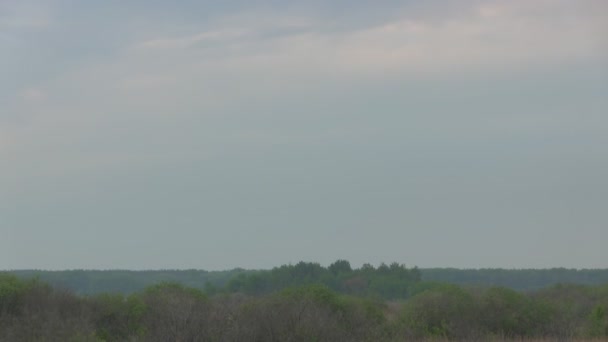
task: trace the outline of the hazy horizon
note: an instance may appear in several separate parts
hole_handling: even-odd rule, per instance
[[[264,269],[303,260],[327,264],[343,258],[355,265],[395,261],[417,267],[496,268],[608,268],[608,37],[608,3],[602,0],[540,0],[386,1],[381,4],[364,1],[267,1],[91,2],[62,0],[12,1],[0,2],[0,269],[7,269]]]
[[[268,267],[252,268],[245,268],[237,266],[226,268],[213,269],[197,268],[134,268],[130,269],[122,268],[62,268],[44,269],[30,268],[0,269],[0,272],[36,271],[45,272],[67,272],[71,271],[114,272],[152,272],[175,271],[179,272],[186,271],[227,272],[238,269],[242,269],[246,271],[259,271],[270,270],[274,268],[289,265],[295,265],[300,261],[274,265]],[[553,267],[527,268],[513,267],[515,268],[495,267],[480,267],[476,268],[466,267],[444,267],[440,266],[420,267],[417,265],[404,265],[409,268],[417,267],[421,270],[429,270],[450,269],[462,271],[468,271],[473,270],[477,271],[486,270],[504,270],[508,271],[529,270],[534,270],[549,271],[555,269],[563,269],[580,271],[599,270],[607,270],[608,267],[583,267],[579,268],[573,267],[561,267],[557,266]],[[350,264],[355,269],[359,269],[365,263],[360,264]],[[392,262],[381,262],[371,265],[377,267],[383,263],[388,265]],[[332,262],[320,264],[323,267],[328,267]],[[313,261],[301,260],[302,262],[309,263],[317,263]],[[345,259],[336,259],[340,261]]]

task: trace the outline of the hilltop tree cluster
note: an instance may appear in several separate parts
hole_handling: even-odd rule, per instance
[[[421,272],[416,268],[408,269],[405,265],[394,262],[389,265],[383,263],[376,267],[366,263],[360,269],[353,269],[347,260],[338,260],[326,268],[317,263],[300,262],[294,265],[284,265],[270,270],[247,274],[240,274],[227,283],[225,290],[232,292],[238,292],[253,295],[267,294],[289,287],[316,284],[322,284],[334,291],[346,294],[360,296],[374,296],[386,299],[403,299],[410,295],[414,284],[421,281]]]

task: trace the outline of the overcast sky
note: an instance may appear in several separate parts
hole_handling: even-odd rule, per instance
[[[605,0],[287,1],[41,1],[1,0],[0,5],[0,269],[52,269],[265,268],[306,260],[326,265],[341,257],[355,265],[394,261],[420,267],[608,267],[608,4]]]

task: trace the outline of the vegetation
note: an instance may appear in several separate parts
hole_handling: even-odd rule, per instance
[[[418,268],[408,269],[402,264],[394,263],[387,265],[383,263],[377,268],[366,263],[360,269],[352,269],[349,262],[345,260],[338,260],[326,268],[316,263],[299,262],[295,265],[284,265],[268,271],[261,271],[251,274],[240,274],[229,282],[225,289],[230,292],[239,292],[252,295],[257,295],[271,293],[289,287],[316,284],[322,284],[331,289],[342,293],[361,296],[375,296],[390,299],[407,298],[414,284],[419,282],[421,277]]]
[[[515,290],[524,291],[535,290],[562,283],[580,284],[589,285],[599,285],[608,283],[608,269],[570,269],[562,268],[540,269],[467,269],[443,268],[421,269],[422,280],[449,283],[460,285],[495,286],[507,287]]]
[[[127,295],[119,292],[90,295],[80,295],[51,286],[37,279],[23,279],[8,273],[0,274],[0,341],[347,341],[486,340],[547,340],[608,339],[608,285],[556,285],[534,291],[520,292],[504,287],[465,287],[451,284],[420,281],[418,270],[395,264],[372,267],[368,265],[353,270],[346,261],[340,260],[326,268],[309,263],[282,266],[269,271],[238,274],[222,287],[207,285],[206,289],[195,288],[172,282],[162,282]]]
[[[374,266],[368,264],[357,270],[352,270],[348,261],[339,260],[327,268],[311,263],[302,263],[278,267],[271,270],[252,270],[236,269],[225,271],[185,270],[159,270],[139,271],[117,270],[74,270],[60,271],[18,270],[9,272],[23,279],[37,278],[55,287],[67,289],[81,295],[89,295],[109,292],[116,293],[129,294],[143,290],[149,286],[163,282],[174,282],[202,290],[223,289],[230,283],[229,287],[237,291],[252,293],[259,293],[271,291],[287,286],[301,285],[320,282],[336,291],[353,294],[377,294],[384,298],[399,298],[404,296],[403,282],[396,272],[390,272],[397,264]],[[419,278],[426,283],[438,282],[467,286],[499,286],[521,291],[527,291],[539,289],[562,283],[597,285],[608,283],[608,269],[585,269],[581,270],[560,268],[508,270],[504,269],[458,269],[444,268],[422,269],[413,268],[405,278]],[[366,285],[365,290],[356,287]],[[261,287],[256,290],[254,283]]]
[[[153,270],[147,271],[111,270],[75,270],[53,271],[31,270],[18,270],[9,272],[23,279],[36,278],[58,288],[68,289],[78,294],[87,295],[111,292],[116,293],[129,294],[143,290],[149,286],[163,282],[175,282],[190,287],[203,289],[206,284],[216,287],[222,287],[231,279],[239,274],[246,274],[254,272],[240,269],[225,271],[183,270]]]

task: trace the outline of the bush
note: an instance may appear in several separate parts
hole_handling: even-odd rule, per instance
[[[485,291],[480,300],[480,320],[484,329],[494,335],[508,338],[541,336],[545,334],[547,325],[549,324],[551,312],[549,308],[539,301],[534,301],[523,294],[510,289],[499,287],[494,287]]]
[[[410,338],[433,338],[437,337],[448,338],[467,338],[479,332],[478,319],[476,312],[476,304],[472,295],[459,287],[450,285],[445,285],[422,292],[415,296],[405,303],[401,317],[401,322],[403,330],[402,334]]]

